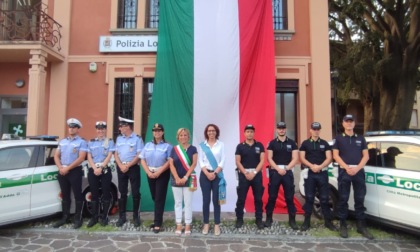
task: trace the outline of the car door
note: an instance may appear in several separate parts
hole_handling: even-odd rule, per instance
[[[30,199],[32,179],[32,175],[35,168],[33,166],[35,162],[34,161],[33,155],[35,148],[34,146],[17,146],[1,149],[0,152],[0,224],[3,224],[17,220],[28,218],[30,211]]]
[[[383,161],[383,167],[378,169],[376,176],[378,187],[379,213],[381,218],[409,226],[420,227],[420,214],[419,210],[420,190],[420,146],[409,143],[381,142],[381,157]]]
[[[61,199],[59,183],[57,179],[58,173],[58,169],[54,162],[54,154],[58,145],[45,144],[47,145],[40,145],[39,148],[37,167],[35,169],[33,177],[32,192],[30,202],[31,200],[31,211],[30,215],[34,217],[39,216],[46,215],[61,211]]]
[[[370,143],[368,140],[368,147],[369,159],[367,163],[364,168],[365,172],[366,190],[367,192],[365,198],[364,204],[366,209],[366,213],[373,216],[379,216],[378,196],[378,192],[376,184],[376,179],[375,175],[378,167],[379,153],[377,147],[377,143],[372,141]]]

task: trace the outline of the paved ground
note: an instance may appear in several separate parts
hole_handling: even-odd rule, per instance
[[[287,215],[275,215],[275,227],[267,231],[256,230],[251,217],[247,216],[248,222],[242,232],[231,232],[227,226],[222,227],[222,235],[217,237],[212,234],[204,235],[200,233],[201,226],[197,224],[193,229],[192,235],[188,237],[184,235],[179,237],[174,234],[173,227],[165,227],[163,232],[156,234],[148,230],[146,223],[150,223],[153,217],[151,213],[143,213],[142,218],[144,224],[140,231],[132,231],[122,230],[112,227],[110,232],[97,231],[93,232],[85,228],[78,230],[72,229],[70,224],[65,227],[57,229],[51,228],[52,220],[34,222],[0,228],[0,252],[7,251],[61,251],[66,252],[75,251],[79,252],[98,251],[195,251],[203,252],[208,251],[291,251],[320,251],[324,252],[353,251],[401,251],[408,252],[420,251],[420,240],[414,236],[407,239],[391,238],[368,240],[357,235],[346,239],[339,238],[337,233],[322,238],[306,233],[290,231],[286,223]],[[234,218],[234,213],[223,213],[222,218],[232,225]],[[172,217],[173,212],[165,213],[165,219]],[[117,216],[112,216],[111,227],[116,220]],[[273,233],[273,229],[281,231]],[[199,212],[194,216],[198,219]],[[303,219],[299,215],[298,220]]]

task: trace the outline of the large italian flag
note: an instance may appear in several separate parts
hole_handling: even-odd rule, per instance
[[[165,130],[165,138],[172,144],[177,144],[176,133],[179,128],[186,127],[192,132],[192,144],[198,147],[204,139],[204,129],[209,122],[218,125],[221,131],[220,139],[225,145],[226,161],[224,172],[227,183],[227,204],[222,206],[222,211],[234,211],[237,197],[236,189],[237,183],[235,172],[235,150],[238,143],[243,140],[243,130],[246,124],[253,124],[256,128],[256,139],[265,145],[274,137],[275,129],[275,86],[274,47],[271,0],[161,0],[159,8],[159,20],[157,66],[146,141],[152,138],[151,130],[153,123],[163,123]],[[142,175],[142,210],[151,210],[146,177]],[[194,194],[194,211],[202,211],[202,197],[199,187]],[[246,211],[254,212],[252,193],[250,189],[246,205]],[[173,209],[173,197],[169,187],[166,209]],[[265,200],[267,199],[267,181],[264,168]],[[282,212],[287,211],[281,200],[277,208]],[[200,168],[196,166],[196,171],[200,175]]]

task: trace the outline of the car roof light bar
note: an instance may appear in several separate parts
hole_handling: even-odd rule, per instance
[[[397,130],[386,130],[384,131],[370,131],[365,133],[365,136],[378,136],[395,135],[411,135],[420,136],[420,131],[418,130],[407,130],[403,131]]]

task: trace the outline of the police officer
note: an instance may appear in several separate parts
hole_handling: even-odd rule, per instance
[[[97,137],[90,140],[88,144],[88,160],[90,167],[88,174],[88,179],[92,195],[91,202],[93,215],[86,227],[92,227],[98,222],[99,214],[101,208],[100,203],[102,204],[103,213],[100,220],[100,224],[104,226],[108,224],[108,214],[111,207],[111,190],[112,172],[110,166],[110,160],[115,149],[114,140],[106,138],[107,123],[103,121],[98,121],[95,125]],[[102,191],[102,202],[99,202],[99,197],[100,187]]]
[[[144,146],[142,138],[133,132],[133,125],[134,121],[126,118],[119,117],[119,127],[121,134],[116,141],[115,160],[118,166],[117,170],[120,196],[119,203],[119,218],[116,224],[117,227],[121,227],[126,221],[126,208],[128,188],[128,181],[130,181],[133,200],[133,220],[135,228],[140,226],[139,210],[140,204],[140,176],[139,155]]]
[[[153,140],[147,143],[141,152],[139,157],[141,158],[141,164],[148,178],[149,187],[152,198],[155,204],[154,215],[154,222],[151,227],[153,228],[154,233],[159,233],[163,222],[163,216],[167,192],[168,185],[170,177],[169,162],[169,158],[173,147],[165,141],[164,134],[164,128],[162,124],[157,123],[152,127],[153,135]]]
[[[289,215],[289,226],[296,231],[298,228],[295,221],[296,211],[296,207],[294,204],[294,183],[293,168],[299,162],[297,145],[294,140],[291,139],[286,136],[286,122],[279,122],[277,125],[277,137],[269,143],[267,150],[268,160],[271,168],[269,172],[269,186],[268,184],[269,196],[266,206],[266,218],[265,227],[271,227],[273,221],[272,217],[277,198],[280,185],[283,185],[284,193]]]
[[[361,233],[363,236],[369,239],[373,239],[373,237],[367,230],[365,222],[365,212],[364,202],[366,191],[365,176],[364,167],[369,158],[366,140],[362,135],[359,135],[354,132],[355,122],[353,115],[349,114],[343,117],[343,124],[344,132],[337,135],[332,148],[333,150],[333,157],[339,165],[338,185],[339,195],[339,199],[337,207],[338,212],[338,216],[340,220],[340,236],[344,238],[348,238],[347,226],[346,221],[348,213],[348,201],[351,189],[351,185],[353,185],[354,199],[355,205],[354,205],[357,223],[357,232]]]
[[[305,214],[305,218],[301,228],[302,232],[310,228],[310,220],[312,212],[316,190],[318,190],[322,211],[324,218],[325,227],[333,231],[338,231],[332,222],[332,214],[328,204],[329,200],[328,166],[328,165],[332,160],[331,148],[327,142],[319,137],[321,128],[321,124],[318,122],[313,122],[310,127],[310,131],[311,137],[303,141],[299,150],[300,158],[303,167],[305,167],[307,174],[304,185],[305,193],[305,203],[303,207]]]
[[[58,168],[58,180],[62,195],[62,218],[53,225],[55,229],[65,224],[69,218],[71,202],[71,189],[73,192],[76,203],[76,208],[74,218],[74,228],[77,229],[81,227],[83,222],[82,215],[83,206],[82,187],[82,182],[83,172],[81,164],[86,159],[87,145],[85,140],[78,135],[79,131],[82,126],[81,122],[74,118],[67,119],[68,131],[68,137],[60,140],[56,151],[54,155],[54,161]]]
[[[255,209],[256,224],[259,229],[263,229],[264,225],[262,221],[262,209],[263,205],[262,201],[262,197],[264,190],[261,171],[264,163],[264,146],[259,142],[255,141],[254,137],[255,129],[253,125],[250,124],[245,126],[244,133],[245,137],[245,141],[237,145],[235,156],[238,175],[238,184],[237,191],[238,197],[235,210],[236,214],[236,228],[241,228],[243,224],[244,207],[249,188],[252,187]]]

